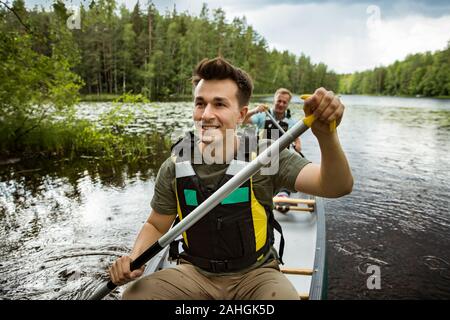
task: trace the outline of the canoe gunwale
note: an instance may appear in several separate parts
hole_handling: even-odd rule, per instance
[[[314,260],[314,264],[313,273],[311,281],[311,285],[309,297],[310,300],[320,300],[326,297],[326,292],[327,288],[323,287],[326,285],[326,274],[327,270],[326,261],[326,220],[323,199],[316,197],[315,211],[317,216],[317,227],[316,246],[316,250]]]

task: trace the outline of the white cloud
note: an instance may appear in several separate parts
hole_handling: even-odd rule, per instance
[[[330,68],[338,72],[350,72],[368,69],[381,65],[387,65],[401,59],[405,58],[407,54],[443,49],[450,38],[450,14],[438,18],[426,17],[415,14],[395,18],[390,16],[389,20],[383,18],[383,9],[380,10],[381,16],[378,20],[375,11],[366,12],[368,5],[358,4],[344,6],[334,3],[323,3],[321,4],[291,5],[273,5],[262,9],[245,12],[229,12],[229,16],[246,14],[249,25],[253,25],[257,31],[267,39],[270,46],[282,50],[286,49],[298,55],[303,52],[311,57],[313,61],[326,63]]]
[[[369,45],[371,61],[381,64],[387,64],[391,63],[395,60],[404,58],[407,54],[428,51],[432,51],[444,48],[446,44],[450,39],[450,14],[439,18],[433,18],[414,15],[407,16],[399,19],[387,21],[383,21],[375,28],[369,30],[367,41]]]

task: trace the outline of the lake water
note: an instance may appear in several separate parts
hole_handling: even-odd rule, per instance
[[[353,193],[345,197],[326,201],[329,281],[329,299],[450,299],[450,100],[355,96],[342,96],[347,111],[339,130],[339,136],[350,163],[355,181]],[[174,130],[192,128],[191,112],[192,103],[153,103],[146,108],[150,111],[129,129],[135,132],[154,134],[149,141],[153,156],[142,163],[131,166],[118,163],[111,165],[100,164],[96,159],[82,159],[75,162],[64,159],[57,160],[26,161],[0,166],[0,299],[84,299],[105,279],[106,269],[115,258],[128,253],[139,230],[149,214],[155,176],[160,165],[169,154],[168,147],[159,142],[162,137],[169,137]],[[310,131],[302,137],[304,155],[314,161],[320,161],[318,145]],[[95,121],[100,111],[109,108],[109,104],[98,103],[79,105],[79,116]],[[381,288],[369,290],[367,286],[367,269],[370,265],[379,266],[381,274]],[[294,116],[300,116],[300,106],[296,99],[291,106]],[[108,298],[117,299],[120,293],[120,289]]]

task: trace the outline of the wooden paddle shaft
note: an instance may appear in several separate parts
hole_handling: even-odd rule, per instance
[[[300,275],[305,275],[309,276],[313,274],[313,270],[311,269],[292,268],[285,268],[283,267],[280,269],[283,274]]]
[[[273,200],[274,203],[281,203],[296,204],[300,204],[315,205],[315,200],[311,199],[294,199],[282,197],[274,197]]]
[[[282,209],[280,210],[286,211],[284,210],[295,211],[299,211],[310,212],[314,211],[314,209],[310,207],[304,207],[292,206],[288,206],[276,205],[275,208],[277,210]]]

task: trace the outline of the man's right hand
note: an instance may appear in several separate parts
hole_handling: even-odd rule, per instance
[[[130,265],[133,260],[128,256],[123,256],[115,261],[109,270],[110,278],[113,283],[118,286],[122,285],[134,280],[142,275],[144,271],[145,267],[144,265],[139,269],[132,271],[130,269]]]
[[[265,112],[269,110],[269,107],[266,105],[262,104],[260,105],[259,105],[252,110],[253,112],[253,114],[259,113],[261,112]]]

